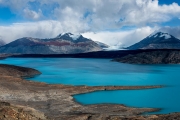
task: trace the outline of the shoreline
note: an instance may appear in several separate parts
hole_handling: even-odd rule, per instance
[[[58,84],[48,84],[40,82],[37,82],[26,80],[21,76],[38,75],[40,72],[34,69],[15,66],[8,65],[4,68],[0,67],[0,71],[3,71],[3,74],[0,74],[1,78],[0,79],[0,101],[4,101],[11,104],[16,107],[20,105],[23,110],[30,109],[28,113],[24,112],[23,113],[29,114],[39,119],[46,120],[52,120],[50,119],[58,120],[62,120],[66,119],[71,120],[90,120],[89,117],[93,120],[98,119],[102,120],[106,118],[112,120],[115,118],[121,119],[120,118],[148,117],[142,115],[143,113],[156,111],[161,109],[147,108],[140,108],[130,107],[120,104],[103,104],[83,105],[74,100],[73,95],[80,94],[85,94],[89,92],[101,91],[106,90],[129,90],[152,89],[165,87],[160,85],[158,86],[74,86]],[[157,119],[158,115],[155,114],[156,117]],[[149,115],[148,118],[153,116]],[[9,71],[11,74],[10,76]],[[0,116],[1,118],[1,113]]]
[[[162,85],[147,85],[143,86],[81,86],[86,88],[88,88],[86,87],[91,88],[89,87],[96,88],[100,88],[96,90],[96,89],[93,91],[92,89],[92,91],[76,93],[71,95],[72,96],[78,95],[91,93],[95,92],[106,91],[114,91],[129,90],[142,90],[155,89],[167,87],[168,86]],[[74,87],[78,87],[80,86],[75,86],[71,85],[70,86]],[[48,84],[51,85],[56,85],[54,84]],[[62,84],[56,84],[59,85],[64,85]],[[109,103],[107,104],[112,104],[110,103]],[[120,105],[122,105],[121,103]]]
[[[128,107],[124,105],[120,104],[99,104],[87,105],[83,105],[74,100],[73,96],[71,100],[71,102],[74,102],[75,106],[78,105],[78,107],[72,107],[71,109],[77,109],[79,106],[79,104],[82,110],[75,111],[73,110],[72,111],[70,110],[71,114],[70,116],[72,117],[73,117],[72,119],[76,118],[78,116],[79,118],[79,114],[85,114],[81,111],[85,109],[85,113],[88,113],[87,117],[88,115],[93,116],[91,115],[96,114],[103,113],[100,111],[102,111],[104,107],[109,109],[108,113],[111,112],[112,112],[117,109],[118,106],[120,108],[116,111],[121,111],[122,109],[126,111],[132,110],[135,112],[133,113],[124,113],[126,114],[130,114],[130,116],[134,115],[138,115],[143,113],[146,112],[154,112],[160,109],[148,108],[142,108]],[[55,87],[55,86],[58,87],[62,87],[63,89],[67,87],[67,91],[69,91],[69,89],[73,89],[71,88],[77,89],[77,87],[71,86],[65,86],[61,84],[55,85],[51,85],[43,83],[35,82],[31,81],[27,81],[32,84],[36,84]],[[22,104],[22,101],[15,100],[17,101],[12,101],[13,104],[25,106],[27,105]],[[80,90],[81,92],[70,93],[69,96],[71,96],[77,94],[77,93],[80,94],[82,93],[82,88],[81,87],[78,91]],[[94,90],[94,87],[89,87],[91,92],[98,90],[97,89],[96,87]],[[69,117],[69,116],[69,112],[67,115],[66,113],[62,119]],[[113,115],[118,116],[119,112],[111,113]],[[11,100],[5,100],[6,102],[10,102],[11,104]],[[27,106],[34,108],[31,104]],[[94,110],[98,112],[97,113],[93,113]],[[35,108],[35,109],[39,111],[38,108]],[[87,91],[83,92],[83,93],[87,93]],[[44,115],[48,117],[50,116],[48,115]],[[49,117],[51,118],[55,115],[51,116]],[[27,83],[24,79],[23,82],[25,82]],[[140,89],[145,89],[143,88],[137,88]],[[93,110],[88,110],[89,108]],[[75,116],[72,116],[73,114],[75,114]],[[59,119],[59,115],[57,119],[57,120]],[[39,92],[37,91],[32,91],[35,92]],[[54,89],[55,88],[52,88],[49,89]],[[87,86],[85,87],[86,89],[87,87]],[[104,89],[104,87],[101,88]],[[148,89],[150,89],[149,86]],[[125,90],[124,88],[123,90]],[[98,89],[99,91],[99,88]],[[127,91],[127,88],[126,89]]]
[[[163,88],[166,86],[162,85],[149,85],[147,86],[114,86],[117,87],[122,87],[122,89],[118,89],[102,90],[97,90],[83,93],[79,93],[71,95],[73,98],[73,101],[81,105],[86,106],[101,105],[120,105],[124,107],[133,108],[140,108],[140,109],[144,107],[140,107],[128,106],[124,104],[108,103],[91,104],[84,104],[80,102],[77,101],[74,97],[76,95],[86,94],[95,92],[104,91],[114,91],[129,90],[143,90],[154,89]],[[142,115],[146,113],[150,113],[157,112],[163,109],[161,108],[147,108],[150,109],[154,109],[151,111],[142,113],[139,115]],[[96,86],[99,87],[115,87],[113,86]],[[97,87],[95,86],[85,86],[88,87]],[[61,85],[63,85],[62,83]]]

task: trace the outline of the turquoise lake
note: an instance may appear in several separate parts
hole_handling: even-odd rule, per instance
[[[77,101],[83,104],[99,104],[103,103],[122,104],[129,106],[136,107],[141,107],[162,108],[162,110],[155,113],[161,113],[180,112],[180,95],[179,97],[180,89],[180,65],[136,65],[113,62],[109,59],[92,59],[70,58],[8,58],[0,61],[1,64],[8,64],[17,65],[21,66],[34,68],[42,72],[42,74],[33,78],[27,80],[39,81],[54,84],[82,85],[94,86],[115,85],[127,86],[146,85],[165,85],[165,88],[152,89],[144,90],[128,90],[106,91],[101,91],[84,94],[77,95],[73,96]]]

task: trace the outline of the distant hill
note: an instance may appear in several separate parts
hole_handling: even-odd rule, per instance
[[[57,37],[48,39],[43,39],[27,37],[21,38],[14,41],[10,43],[0,47],[0,53],[9,53],[30,54],[70,54],[81,53],[97,51],[101,51],[102,49],[101,45],[100,45],[93,41],[84,37],[81,34],[77,35],[70,33],[65,33],[63,34],[59,34]]]
[[[180,49],[180,40],[171,35],[167,33],[158,32],[153,34],[152,34],[141,41],[129,47],[126,48],[132,50],[139,49]]]

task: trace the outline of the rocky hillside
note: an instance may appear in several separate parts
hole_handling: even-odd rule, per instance
[[[139,53],[135,54],[131,54],[118,58],[117,58],[112,61],[116,61],[124,63],[139,64],[179,64],[180,62],[180,50],[155,50],[151,51],[143,51]]]
[[[105,49],[109,47],[111,46],[108,46],[108,45],[98,41],[94,41],[102,48]]]
[[[29,77],[41,74],[42,73],[32,68],[19,67],[17,66],[12,65],[0,64],[0,76],[3,76],[1,75],[5,76],[9,76],[24,77]]]
[[[71,33],[63,33],[65,34],[61,34],[54,38],[46,39],[42,39],[27,37],[21,38],[14,41],[1,47],[0,48],[0,53],[9,53],[30,54],[67,54],[82,53],[102,50],[102,47],[95,42],[82,36],[83,35],[75,35]]]
[[[47,120],[46,117],[42,114],[44,113],[41,113],[38,111],[34,109],[22,106],[14,105],[9,104],[11,103],[5,102],[1,102],[0,100],[0,120]]]
[[[132,50],[141,49],[180,49],[180,40],[171,35],[167,33],[157,32],[158,33],[154,33],[147,37],[141,41],[127,48],[128,49]]]

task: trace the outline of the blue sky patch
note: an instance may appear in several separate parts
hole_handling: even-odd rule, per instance
[[[167,22],[160,24],[163,26],[169,26],[173,27],[180,26],[180,19],[178,18],[173,18],[173,19]]]
[[[6,23],[14,21],[15,18],[16,20],[16,15],[15,14],[11,12],[11,10],[7,7],[0,6],[0,22],[2,23]]]
[[[167,4],[168,5],[173,3],[174,2],[180,5],[180,0],[159,0],[159,4],[162,5],[163,4]]]

